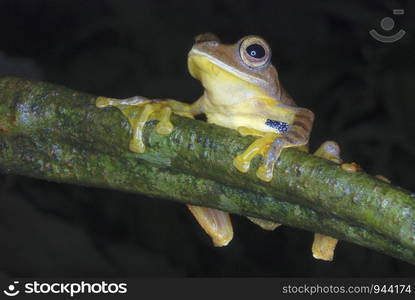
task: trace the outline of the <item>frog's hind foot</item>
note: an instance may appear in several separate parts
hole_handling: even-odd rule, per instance
[[[263,219],[252,217],[247,217],[250,221],[259,226],[263,229],[268,231],[272,231],[276,229],[277,227],[281,226],[281,224],[271,221]]]
[[[230,217],[228,213],[226,212],[211,208],[203,207],[199,206],[187,205],[189,209],[196,219],[201,226],[205,231],[212,239],[214,246],[218,247],[222,247],[227,245],[232,240],[233,236],[233,229]]]
[[[353,162],[351,163],[344,163],[340,157],[340,149],[337,143],[330,141],[325,141],[316,151],[314,155],[330,160],[340,165],[342,169],[348,172],[357,172],[363,169],[357,164]],[[318,259],[329,261],[333,260],[334,253],[338,240],[334,238],[321,234],[315,233],[312,249],[313,256]],[[390,182],[388,179],[381,175],[375,176],[380,180],[390,184]]]
[[[334,162],[338,164],[342,164],[342,160],[340,157],[340,148],[338,144],[336,142],[332,141],[327,141],[320,145],[320,146],[314,153],[314,155]]]
[[[312,248],[313,257],[317,259],[328,261],[332,261],[334,256],[334,251],[337,244],[338,240],[329,236],[323,235],[324,234],[315,233]]]

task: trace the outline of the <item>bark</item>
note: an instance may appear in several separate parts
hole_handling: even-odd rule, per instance
[[[257,217],[331,236],[380,251],[411,263],[415,263],[415,195],[400,188],[384,182],[361,171],[349,173],[336,164],[294,149],[284,150],[276,166],[272,183],[261,182],[255,175],[260,159],[256,158],[247,174],[240,173],[232,165],[232,159],[253,141],[253,137],[242,137],[235,131],[204,122],[176,116],[171,117],[175,128],[171,136],[158,135],[154,129],[155,122],[150,120],[145,130],[146,153],[140,154],[129,152],[128,146],[131,135],[129,123],[117,108],[99,109],[95,107],[95,96],[46,83],[3,76],[0,80],[0,168],[2,172],[29,176],[54,181],[121,190],[197,205],[207,206],[242,215]]]

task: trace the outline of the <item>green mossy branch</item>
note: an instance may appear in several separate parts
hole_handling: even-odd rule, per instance
[[[246,174],[239,173],[232,165],[232,159],[252,142],[253,137],[242,137],[235,131],[199,121],[175,116],[171,119],[176,128],[170,136],[158,135],[154,129],[154,122],[149,122],[145,130],[147,151],[143,154],[129,152],[130,128],[128,122],[117,108],[99,109],[95,107],[95,96],[46,83],[7,77],[0,79],[0,168],[2,172],[24,175],[54,181],[122,190],[192,204],[212,207],[242,215],[258,217],[328,235],[380,251],[415,264],[415,198],[408,192],[379,180],[363,172],[350,173],[333,163],[294,149],[284,150],[275,168],[274,179],[270,184],[256,178],[255,171],[259,163],[259,157],[254,160],[250,171]]]

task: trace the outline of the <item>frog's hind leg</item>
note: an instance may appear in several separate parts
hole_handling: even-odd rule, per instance
[[[315,232],[312,248],[313,257],[317,259],[328,261],[332,261],[333,259],[335,247],[336,247],[338,240],[334,238],[321,234]],[[330,141],[326,141],[315,151],[314,155],[327,159],[339,164],[343,162],[340,157],[340,149],[337,143]]]
[[[232,240],[233,236],[233,229],[230,217],[228,213],[226,212],[211,208],[191,205],[187,205],[189,209],[196,219],[201,226],[212,239],[214,246],[219,247],[225,246]]]

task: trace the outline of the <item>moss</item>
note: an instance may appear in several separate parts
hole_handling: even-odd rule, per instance
[[[351,173],[330,162],[294,149],[284,150],[276,166],[273,181],[269,183],[262,182],[254,175],[259,163],[259,158],[254,159],[251,170],[246,174],[239,173],[232,165],[232,159],[252,142],[252,137],[242,137],[235,131],[199,121],[175,116],[171,118],[176,128],[170,136],[155,134],[155,122],[149,122],[145,130],[146,153],[141,154],[131,153],[128,148],[131,133],[128,122],[119,110],[112,108],[99,109],[95,107],[94,96],[46,83],[13,78],[0,78],[0,169],[5,172],[70,183],[116,189],[193,204],[208,206],[243,215],[262,218],[347,240],[394,256],[414,263],[415,243],[415,203],[410,193],[360,171]]]

